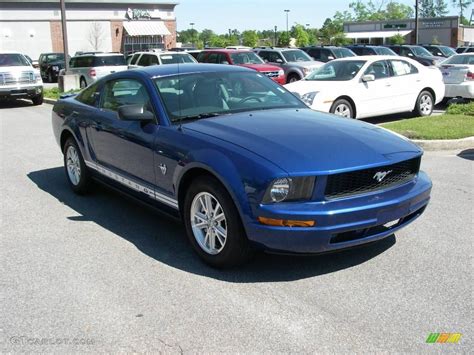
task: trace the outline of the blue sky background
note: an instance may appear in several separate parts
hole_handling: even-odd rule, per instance
[[[296,22],[304,25],[309,24],[313,27],[317,28],[321,27],[325,19],[332,16],[336,11],[349,10],[348,6],[351,0],[235,0],[179,0],[180,4],[176,8],[178,31],[189,28],[189,23],[193,22],[196,24],[194,28],[200,31],[206,27],[218,33],[226,33],[229,28],[235,28],[241,31],[247,29],[272,29],[275,25],[282,30],[286,28],[286,16],[283,10],[290,9],[289,22],[290,27]],[[402,3],[414,5],[415,0],[397,0]],[[457,11],[450,6],[450,15],[456,15]]]

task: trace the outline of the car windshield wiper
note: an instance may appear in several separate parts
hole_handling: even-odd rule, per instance
[[[220,116],[226,113],[222,112],[211,112],[209,113],[205,113],[194,115],[190,115],[181,117],[176,120],[178,122],[190,120],[196,120],[214,117]]]

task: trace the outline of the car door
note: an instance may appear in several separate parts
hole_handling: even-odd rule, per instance
[[[91,128],[92,144],[97,165],[109,170],[115,177],[127,179],[132,182],[151,188],[155,183],[155,176],[153,160],[153,143],[158,127],[157,122],[145,124],[141,122],[119,120],[117,112],[120,106],[141,104],[147,111],[153,111],[147,89],[141,81],[134,79],[113,79],[106,82],[102,88],[98,114]]]
[[[392,82],[392,90],[394,109],[398,112],[413,110],[416,101],[419,94],[423,88],[423,83],[418,70],[416,67],[407,61],[402,59],[395,60],[389,60],[393,75]]]
[[[385,114],[393,112],[394,108],[396,105],[393,101],[393,78],[390,70],[389,63],[385,60],[380,60],[371,63],[363,73],[362,76],[370,74],[374,76],[375,80],[365,82],[361,80],[358,85],[360,89],[357,92],[357,107],[358,117],[365,116],[371,116],[379,114]]]

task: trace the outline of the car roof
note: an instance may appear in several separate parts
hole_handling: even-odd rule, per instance
[[[184,55],[189,53],[185,51],[156,51],[158,52],[152,51],[138,51],[140,52],[135,52],[130,55],[141,54],[150,54],[154,55],[171,54],[175,54]]]
[[[252,50],[246,49],[205,49],[201,52],[212,52],[229,53],[234,53],[249,52],[253,52]]]
[[[244,72],[248,71],[251,72],[255,72],[253,70],[238,66],[232,66],[217,64],[191,63],[187,64],[171,64],[159,66],[151,66],[136,68],[132,70],[135,71],[140,72],[150,77],[154,77],[174,75],[182,74],[199,73],[224,72],[237,72],[239,71]]]
[[[362,56],[358,56],[339,58],[338,58],[333,61],[347,61],[362,60],[371,61],[390,60],[388,59],[405,60],[410,58],[403,57],[396,55],[379,55],[375,56],[371,55],[366,55]]]

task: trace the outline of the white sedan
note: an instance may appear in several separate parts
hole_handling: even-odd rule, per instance
[[[440,64],[446,90],[445,97],[449,98],[462,97],[460,98],[474,99],[474,53],[465,53],[452,56]]]
[[[327,63],[301,81],[285,85],[287,89],[297,95],[311,108],[319,111],[328,112],[349,118],[362,118],[395,113],[413,111],[420,116],[426,116],[431,114],[435,105],[444,98],[445,88],[440,70],[435,67],[426,67],[411,59],[397,56],[361,56],[337,59]]]

